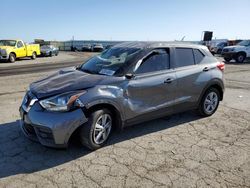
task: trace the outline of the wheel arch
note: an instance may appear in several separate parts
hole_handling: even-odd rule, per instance
[[[90,106],[84,107],[82,108],[84,115],[85,115],[87,119],[91,113],[97,110],[103,109],[105,108],[111,111],[111,112],[115,118],[115,124],[114,128],[119,131],[122,130],[123,126],[122,116],[119,110],[113,104],[109,103],[95,103]],[[70,140],[72,140],[72,138],[77,137],[80,129],[80,128],[85,125],[83,124],[74,129],[70,135],[65,139],[65,143],[69,144]]]
[[[237,56],[239,54],[244,54],[246,57],[247,53],[244,51],[241,51],[237,52]]]
[[[8,53],[10,54],[8,55],[13,54],[14,54],[17,59],[16,53],[12,51]]]
[[[98,110],[106,108],[106,109],[110,110],[113,115],[115,119],[115,128],[119,130],[122,129],[123,125],[123,116],[121,112],[118,107],[114,104],[109,102],[105,102],[97,103],[95,102],[90,105],[89,105],[83,109],[84,113],[85,115],[86,113],[86,117],[89,117],[90,114],[95,111]]]
[[[210,88],[214,88],[218,90],[220,95],[220,101],[224,100],[223,99],[224,91],[224,86],[223,82],[218,79],[216,79],[214,80],[208,84],[207,85],[202,91],[202,92],[199,98],[199,102],[198,104],[201,102],[202,98],[206,91]]]

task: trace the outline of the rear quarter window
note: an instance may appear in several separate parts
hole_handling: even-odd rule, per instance
[[[196,64],[198,64],[202,61],[205,56],[201,51],[197,49],[193,49],[195,61]]]
[[[175,49],[176,65],[178,67],[182,67],[192,65],[196,64],[195,63],[195,61],[193,53],[193,49],[191,48],[177,48]]]

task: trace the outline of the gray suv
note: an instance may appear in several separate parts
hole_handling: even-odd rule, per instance
[[[223,80],[224,63],[218,61],[204,46],[189,44],[158,42],[128,42],[117,45],[90,59],[80,66],[62,70],[48,77],[35,82],[31,84],[24,98],[20,108],[21,121],[21,128],[26,136],[31,139],[38,141],[43,145],[53,147],[66,147],[73,133],[79,133],[81,143],[92,150],[97,149],[104,145],[113,129],[121,129],[126,126],[135,124],[180,112],[195,109],[203,116],[210,116],[215,112],[220,102],[223,98],[224,87]]]

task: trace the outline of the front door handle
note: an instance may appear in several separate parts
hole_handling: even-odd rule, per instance
[[[174,79],[172,78],[167,78],[164,82],[164,83],[168,83],[168,84],[172,82]]]
[[[206,66],[203,70],[204,72],[209,71],[209,68],[207,67]]]

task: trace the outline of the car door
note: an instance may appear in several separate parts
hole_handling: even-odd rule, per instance
[[[173,112],[171,106],[174,105],[175,99],[176,81],[176,77],[175,72],[172,68],[170,64],[170,49],[160,49],[150,53],[136,64],[134,72],[134,77],[128,81],[127,86],[125,90],[126,95],[127,117],[125,118],[129,119],[128,124],[131,122],[138,122],[156,118],[161,115],[166,114]]]
[[[25,57],[26,55],[26,48],[22,41],[18,41],[16,47],[17,47],[16,52],[17,50],[17,57]]]
[[[210,80],[211,76],[209,72],[210,67],[206,63],[206,57],[203,52],[198,49],[186,48],[175,48],[175,66],[177,83],[176,96],[176,101],[175,112],[183,111],[191,108],[196,106],[203,88],[206,86],[208,80]]]

